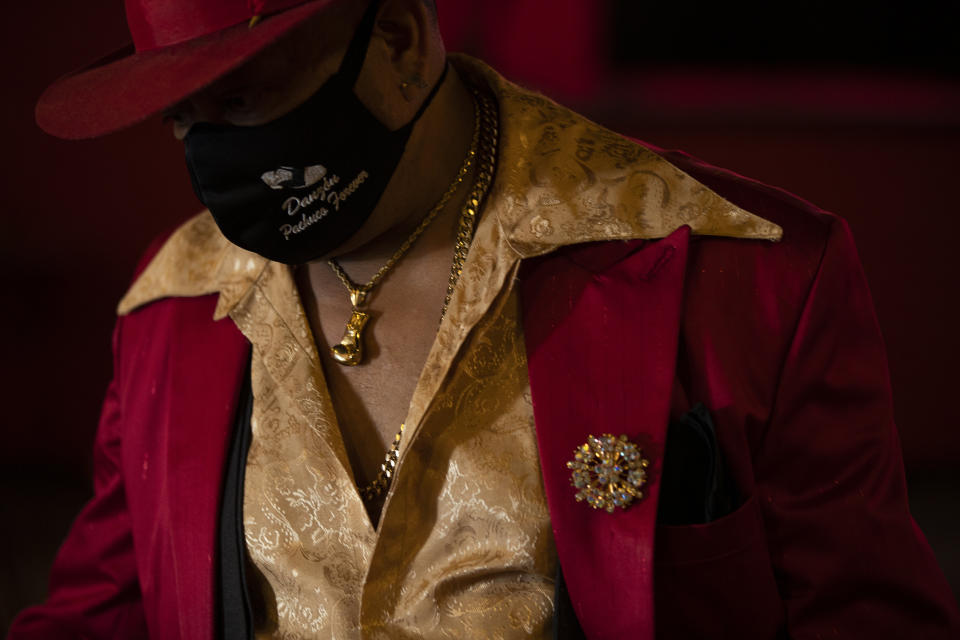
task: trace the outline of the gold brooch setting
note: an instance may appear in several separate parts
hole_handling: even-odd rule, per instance
[[[586,443],[577,447],[573,460],[567,462],[567,468],[571,470],[571,485],[578,490],[574,498],[579,502],[584,501],[594,509],[603,509],[611,514],[617,506],[626,510],[634,501],[644,498],[642,487],[646,484],[650,462],[643,457],[642,450],[623,435],[618,438],[610,434],[603,434],[599,437],[590,435]]]

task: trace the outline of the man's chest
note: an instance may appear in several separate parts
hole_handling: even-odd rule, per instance
[[[338,637],[362,637],[363,629],[408,626],[424,630],[424,637],[461,637],[472,628],[501,628],[503,637],[536,637],[552,616],[552,582],[555,558],[539,466],[516,294],[501,298],[458,349],[441,343],[430,356],[408,403],[409,425],[400,446],[400,460],[377,528],[368,520],[348,453],[349,429],[335,404],[330,377],[306,367],[298,373],[299,381],[274,386],[269,378],[270,351],[254,346],[252,439],[244,491],[244,523],[248,552],[273,593],[271,616],[285,630],[325,628]],[[523,621],[496,613],[495,603],[506,601],[525,612]],[[311,408],[315,422],[308,418],[302,408]]]
[[[389,277],[364,296],[365,301],[359,309],[365,318],[361,325],[352,324],[356,309],[351,309],[351,301],[342,285],[324,265],[311,265],[297,273],[297,288],[316,348],[318,363],[351,465],[359,483],[366,484],[375,477],[386,452],[394,442],[401,425],[408,420],[412,400],[429,354],[436,341],[449,267],[445,251],[442,260],[429,254],[416,263],[402,263],[389,273]],[[359,351],[358,364],[347,365],[331,352],[346,342]],[[438,358],[450,358],[453,354],[446,350]]]

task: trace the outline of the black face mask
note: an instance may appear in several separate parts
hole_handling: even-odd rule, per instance
[[[377,205],[400,160],[414,125],[433,99],[446,74],[446,70],[411,121],[396,131],[389,131],[357,98],[353,90],[364,62],[374,26],[379,0],[372,0],[349,45],[339,70],[305,102],[277,120],[258,126],[235,126],[200,123],[192,125],[185,139],[186,161],[195,192],[212,214],[222,233],[234,244],[280,263],[298,264],[321,257],[347,241],[362,226]]]

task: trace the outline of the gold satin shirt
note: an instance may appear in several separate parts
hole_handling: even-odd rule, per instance
[[[397,471],[382,511],[379,531],[374,530],[356,487],[312,335],[290,268],[234,247],[220,234],[208,212],[198,215],[174,233],[120,303],[121,314],[158,297],[219,294],[215,319],[229,317],[252,343],[253,433],[244,486],[244,527],[249,556],[259,575],[249,581],[265,596],[268,622],[257,638],[548,638],[551,633],[556,558],[539,465],[515,280],[520,260],[569,244],[597,240],[663,237],[685,223],[697,234],[777,240],[780,228],[731,204],[651,152],[541,97],[508,83],[480,62],[458,55],[451,60],[470,81],[488,86],[499,102],[501,137],[495,178],[460,279],[410,403]]]

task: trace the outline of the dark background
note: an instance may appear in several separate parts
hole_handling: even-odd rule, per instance
[[[545,92],[612,128],[662,147],[683,149],[712,163],[789,190],[845,217],[853,229],[888,347],[895,401],[914,515],[926,533],[957,594],[960,582],[958,377],[957,264],[960,110],[957,2],[869,3],[816,2],[800,4],[685,2],[650,3],[627,0],[437,0],[448,48],[477,54],[512,79]],[[52,0],[7,6],[0,30],[4,66],[2,112],[4,152],[0,247],[0,331],[2,346],[0,441],[0,633],[18,609],[43,598],[50,561],[73,516],[89,494],[91,442],[101,397],[110,374],[109,338],[115,306],[128,283],[136,258],[153,236],[199,210],[182,163],[182,149],[158,119],[97,141],[63,142],[44,135],[33,125],[33,101],[55,77],[127,43],[121,1],[86,3]]]

